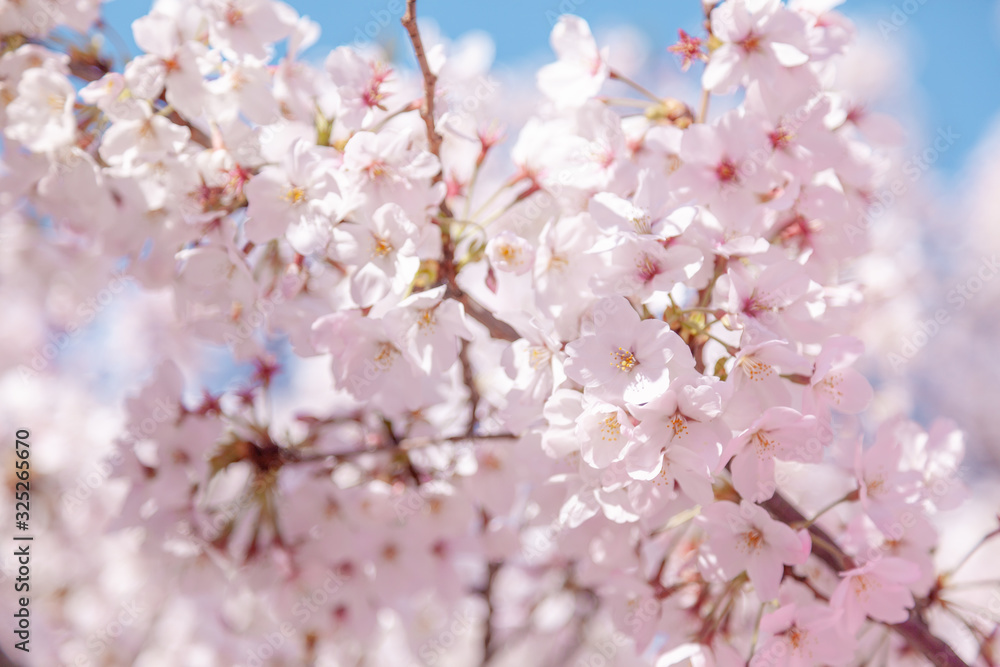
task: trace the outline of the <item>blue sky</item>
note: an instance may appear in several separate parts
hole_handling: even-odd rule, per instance
[[[917,114],[926,128],[952,127],[960,137],[955,147],[944,154],[936,166],[954,174],[1000,109],[1000,24],[995,0],[849,0],[840,8],[857,21],[866,23],[879,35],[904,46],[910,55],[923,109]],[[588,20],[595,30],[627,23],[646,32],[655,55],[676,40],[676,28],[698,29],[700,0],[505,0],[501,2],[458,0],[419,0],[419,15],[434,18],[446,35],[453,38],[476,28],[490,33],[496,44],[497,62],[503,66],[549,58],[548,35],[553,17],[567,10]],[[288,3],[323,26],[321,40],[311,51],[320,54],[337,45],[354,41],[367,30],[380,41],[388,40],[408,49],[399,21],[404,0],[292,0]],[[140,0],[111,0],[105,7],[105,17],[132,49],[130,22],[147,11],[150,3]],[[913,138],[915,147],[924,145],[917,136]]]

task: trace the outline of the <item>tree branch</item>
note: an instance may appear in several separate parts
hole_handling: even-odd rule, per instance
[[[487,604],[487,616],[484,622],[483,647],[483,654],[481,667],[485,667],[493,658],[496,652],[495,631],[494,621],[495,605],[493,597],[493,589],[496,577],[501,563],[492,561],[488,565],[487,579],[483,588],[480,592]]]
[[[368,454],[377,454],[390,453],[400,450],[406,452],[431,446],[451,443],[488,441],[495,440],[516,440],[520,437],[514,433],[501,433],[470,435],[461,435],[437,438],[431,437],[417,437],[401,439],[398,444],[392,443],[386,446],[361,448],[336,452],[313,452],[303,453],[295,449],[283,449],[282,454],[284,463],[310,463],[324,461],[328,459],[347,459]]]
[[[475,381],[475,376],[471,361],[468,353],[470,345],[469,341],[463,339],[461,346],[459,357],[463,373],[463,382],[469,390],[469,404],[470,410],[469,421],[467,426],[466,435],[472,437],[475,431],[475,426],[477,422],[476,413],[480,402],[481,396]]]
[[[485,326],[493,338],[512,342],[521,338],[520,334],[511,326],[495,317],[490,311],[456,287],[449,286],[448,295],[463,304],[467,313],[471,317]]]
[[[421,116],[425,123],[429,149],[440,161],[440,149],[443,137],[437,132],[434,117],[434,103],[437,78],[430,68],[417,24],[416,0],[407,0],[405,13],[401,22],[409,35],[422,76],[424,87],[424,100],[420,110]],[[518,340],[521,336],[511,327],[498,319],[485,308],[463,292],[456,284],[450,236],[447,232],[446,225],[439,222],[442,228],[444,251],[443,267],[446,273],[444,282],[448,285],[448,297],[457,300],[463,304],[468,314],[486,327],[494,338],[510,341]],[[445,201],[441,203],[441,212],[450,220],[453,216]],[[441,182],[443,173],[442,167],[432,179],[433,183]]]
[[[911,610],[909,619],[902,623],[886,626],[893,630],[900,636],[916,651],[923,655],[938,667],[969,667],[957,654],[952,647],[932,633],[924,621],[915,610]],[[813,539],[813,553],[837,573],[856,567],[854,560],[840,549],[833,538],[817,525],[813,524],[808,529]],[[806,522],[806,518],[786,499],[777,492],[772,498],[762,504],[774,518],[788,524],[799,522]]]
[[[405,13],[402,19],[402,24],[407,31],[414,49],[415,56],[422,74],[424,86],[424,102],[421,108],[420,113],[425,123],[430,152],[440,159],[440,148],[442,141],[442,136],[436,130],[434,118],[434,102],[437,77],[430,69],[417,25],[416,12],[416,0],[407,0]],[[442,178],[442,172],[439,170],[432,180],[433,184],[439,182]]]

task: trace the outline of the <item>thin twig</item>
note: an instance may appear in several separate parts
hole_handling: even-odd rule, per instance
[[[703,90],[702,94],[700,107],[696,123],[697,122],[702,124],[706,122],[708,114],[711,93],[707,90]]]
[[[655,103],[659,103],[663,100],[654,93],[638,83],[619,72],[615,70],[609,70],[609,78],[613,80],[618,80],[628,85]]]
[[[422,74],[424,86],[424,102],[421,108],[420,112],[425,124],[430,152],[440,159],[440,148],[442,141],[442,137],[436,130],[434,118],[434,101],[437,77],[430,69],[417,25],[416,10],[416,0],[407,0],[405,13],[402,19],[402,24],[407,31],[414,49],[415,56]],[[439,182],[443,176],[440,170],[431,181],[435,183]]]
[[[964,566],[973,555],[987,542],[994,537],[1000,536],[1000,528],[997,528],[988,534],[982,537],[976,545],[970,550],[964,556],[955,567],[950,570],[949,575],[952,575]]]
[[[440,159],[440,151],[442,136],[437,132],[434,119],[434,102],[437,77],[431,70],[417,25],[416,0],[407,0],[406,11],[402,19],[402,24],[409,35],[422,76],[424,87],[424,101],[420,111],[425,124],[430,152]],[[442,229],[444,282],[448,287],[448,297],[461,301],[469,315],[487,327],[492,337],[510,341],[521,338],[513,328],[497,319],[489,311],[463,292],[456,284],[452,241],[446,224],[441,224]],[[448,218],[454,218],[446,203],[441,203],[441,213]],[[435,183],[442,181],[442,172],[440,169],[431,181]]]

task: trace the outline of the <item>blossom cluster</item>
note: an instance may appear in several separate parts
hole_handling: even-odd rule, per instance
[[[42,24],[29,18],[47,5],[25,0],[0,25],[0,125],[2,132],[0,294],[39,329],[18,335],[42,347],[4,346],[2,392],[34,406],[74,390],[57,381],[72,370],[44,342],[50,329],[68,337],[89,326],[144,331],[141,378],[95,428],[115,445],[90,454],[62,446],[48,473],[63,493],[46,514],[75,562],[41,613],[50,664],[365,664],[864,665],[877,653],[894,665],[989,665],[998,640],[991,615],[970,615],[949,598],[958,568],[941,568],[936,514],[962,506],[963,436],[945,419],[924,428],[902,416],[874,425],[864,417],[875,391],[855,365],[865,349],[853,333],[866,296],[852,269],[869,250],[866,214],[887,172],[887,149],[899,141],[898,126],[836,87],[838,67],[855,34],[832,0],[728,0],[704,3],[705,21],[670,48],[684,70],[699,62],[701,100],[654,92],[633,80],[578,16],[562,15],[550,34],[555,61],[540,68],[528,117],[505,129],[504,104],[482,42],[429,39],[409,0],[404,21],[415,51],[417,71],[404,71],[379,48],[337,47],[316,64],[303,54],[320,36],[317,24],[275,0],[160,0],[132,28],[141,54],[116,67],[97,41],[60,50],[55,27],[84,30],[96,19],[98,2],[65,3]],[[121,641],[93,628],[92,609],[114,607],[123,596],[144,599]],[[203,352],[220,349],[245,373],[222,388],[207,381]],[[130,312],[107,312],[96,295],[111,281],[129,291]],[[84,460],[100,471],[98,483],[72,488]],[[78,420],[93,397],[59,398]]]

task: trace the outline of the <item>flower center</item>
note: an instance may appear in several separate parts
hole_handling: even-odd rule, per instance
[[[754,434],[752,439],[757,453],[759,457],[764,458],[773,457],[775,448],[775,442],[767,437],[762,431],[759,431]]]
[[[774,372],[771,366],[752,356],[747,356],[740,360],[739,365],[751,380],[755,381],[759,381],[773,374]]]
[[[879,587],[876,581],[867,574],[863,574],[854,578],[853,583],[853,590],[856,596],[863,599],[868,599],[872,594],[876,592]]]
[[[389,241],[389,240],[381,236],[375,235],[375,246],[373,250],[374,256],[383,257],[389,254],[393,249],[393,247]]]
[[[611,352],[611,365],[625,372],[629,372],[638,364],[638,360],[632,352],[621,347],[616,350]]]
[[[499,255],[506,263],[511,264],[518,262],[521,254],[520,250],[512,245],[504,243],[499,246],[498,251]]]
[[[536,369],[548,362],[551,357],[551,354],[547,348],[541,347],[531,347],[529,358],[529,363],[531,367]]]
[[[227,24],[234,27],[240,25],[244,20],[244,14],[239,8],[229,5],[225,11],[224,17]]]
[[[419,329],[431,328],[435,323],[434,315],[432,309],[427,309],[422,311],[417,321],[418,327]]]
[[[772,148],[776,150],[785,147],[793,141],[795,137],[794,133],[789,130],[782,125],[780,125],[768,135],[772,145]]]
[[[737,179],[737,169],[735,164],[727,158],[722,161],[717,165],[715,170],[718,181],[724,183],[728,183]]]
[[[636,265],[638,276],[644,283],[648,283],[658,276],[662,272],[661,267],[657,261],[650,255],[643,253],[637,261]]]
[[[641,213],[630,217],[630,221],[635,229],[637,233],[646,234],[652,234],[651,225],[651,218],[647,213],[643,212]]]
[[[764,537],[762,532],[757,528],[755,527],[743,534],[743,544],[747,552],[756,552],[760,550],[764,543]]]
[[[399,351],[392,343],[386,342],[382,342],[374,359],[376,366],[381,370],[386,370],[391,367],[395,359],[399,354]]]
[[[376,160],[369,165],[366,170],[370,178],[374,179],[382,177],[387,173],[387,168],[384,162],[380,160]]]
[[[670,425],[672,428],[674,438],[687,432],[687,422],[683,416],[678,413],[671,418]]]
[[[47,103],[51,110],[55,112],[61,112],[65,106],[66,98],[60,95],[52,94],[47,95]]]
[[[297,205],[305,200],[306,196],[305,190],[302,187],[294,186],[285,192],[285,193],[283,198],[293,205]]]
[[[621,425],[616,414],[612,413],[602,421],[600,428],[602,435],[601,439],[604,441],[612,440],[613,441],[617,440],[621,433]]]
[[[737,43],[744,51],[747,54],[758,52],[761,50],[761,46],[762,36],[758,35],[751,31],[743,40]]]
[[[554,270],[561,271],[568,266],[568,260],[565,256],[553,253],[549,260],[549,270]]]
[[[839,405],[843,396],[843,392],[837,388],[839,385],[841,378],[839,373],[832,373],[823,379],[819,384],[827,394],[833,402]]]

